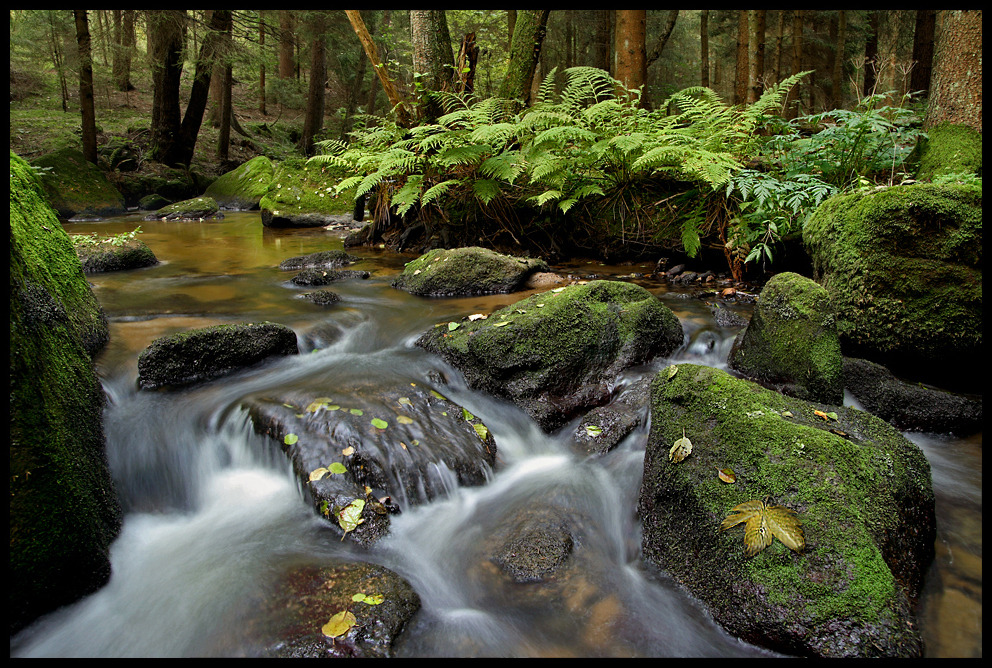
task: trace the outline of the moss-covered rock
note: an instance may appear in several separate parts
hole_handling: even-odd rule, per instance
[[[346,198],[335,197],[333,190],[334,179],[326,175],[324,167],[287,159],[277,164],[268,189],[259,202],[263,225],[267,227],[314,227],[325,226],[334,222],[344,214],[350,214],[354,204]]]
[[[138,356],[138,385],[143,389],[180,387],[210,380],[257,364],[273,356],[284,356],[298,353],[297,338],[292,329],[274,322],[226,324],[190,330],[158,338]]]
[[[358,257],[341,250],[332,250],[328,251],[321,251],[302,256],[296,256],[288,258],[280,263],[279,269],[284,270],[317,269],[336,269],[353,263],[359,260]]]
[[[919,145],[919,166],[917,170],[917,179],[929,181],[941,175],[952,174],[982,174],[982,134],[970,126],[943,123],[927,131],[928,138]]]
[[[246,162],[237,168],[221,176],[212,183],[203,194],[215,200],[221,208],[235,210],[248,210],[257,209],[260,201],[267,191],[274,175],[275,168],[271,160],[265,156],[259,156]]]
[[[826,290],[810,279],[790,272],[774,275],[762,289],[749,324],[736,338],[728,359],[729,366],[749,377],[793,396],[813,401],[836,404],[843,403],[843,362],[833,309]]]
[[[928,461],[920,449],[881,419],[853,408],[812,403],[784,395],[710,367],[682,364],[659,371],[652,383],[651,430],[646,449],[639,505],[644,556],[702,601],[720,624],[745,641],[790,654],[824,657],[921,656],[922,644],[911,607],[933,555],[935,535],[934,499]],[[806,548],[793,552],[777,539],[753,557],[746,556],[742,526],[720,531],[721,522],[737,504],[756,499],[791,509],[802,523]],[[668,451],[683,434],[694,444],[690,455],[678,463],[671,462]],[[718,477],[717,468],[733,469],[737,481],[729,485]]]
[[[75,249],[85,273],[99,273],[126,270],[156,265],[160,262],[149,247],[142,241],[134,237],[118,244],[108,243],[74,243]]]
[[[220,211],[217,202],[209,197],[201,196],[167,205],[146,216],[144,220],[193,221],[199,221],[213,219],[221,219],[225,216]]]
[[[471,387],[511,400],[532,416],[545,431],[552,431],[580,413],[608,402],[614,381],[624,369],[673,352],[683,343],[684,334],[677,316],[645,288],[630,283],[609,281],[594,281],[536,294],[490,314],[487,318],[440,324],[419,337],[417,345],[438,355],[462,372]]]
[[[41,181],[48,196],[49,202],[61,218],[67,219],[79,216],[106,217],[122,214],[126,211],[124,197],[97,166],[85,160],[81,151],[74,149],[64,149],[38,158],[32,163],[41,170]]]
[[[110,577],[109,547],[121,527],[121,512],[107,464],[102,416],[105,398],[90,357],[107,341],[107,323],[88,285],[71,244],[29,164],[11,152],[10,163],[10,258],[9,419],[10,441],[9,468],[9,624],[11,635],[40,616],[100,588]]]
[[[435,297],[507,293],[522,289],[528,278],[536,272],[548,272],[548,264],[540,259],[513,257],[480,247],[466,247],[451,249],[435,249],[408,263],[391,285],[416,295]]]
[[[870,359],[910,377],[942,379],[955,372],[971,377],[970,366],[982,356],[982,194],[980,186],[916,184],[837,196],[826,200],[808,220],[802,236],[813,263],[814,277],[827,291],[837,313],[837,327],[845,355]]]

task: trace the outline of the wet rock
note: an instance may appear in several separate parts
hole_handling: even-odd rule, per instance
[[[885,420],[900,430],[967,435],[982,430],[982,397],[952,393],[917,383],[910,383],[899,379],[883,366],[864,359],[844,358],[845,385],[867,411]]]
[[[335,304],[340,301],[340,295],[329,290],[319,290],[312,292],[304,293],[299,295],[300,298],[321,306],[327,306]]]
[[[317,252],[302,256],[295,256],[282,261],[278,267],[282,270],[321,269],[336,269],[356,262],[360,258],[340,250],[330,250]]]
[[[508,293],[522,289],[529,276],[536,272],[548,272],[549,268],[543,260],[538,259],[507,256],[485,248],[469,247],[452,249],[435,249],[408,263],[402,273],[392,282],[393,287],[421,296],[440,297]]]
[[[245,402],[257,432],[267,434],[281,444],[314,507],[337,527],[333,509],[356,498],[366,498],[365,487],[371,488],[386,512],[373,501],[366,505],[361,517],[371,519],[367,526],[363,523],[349,536],[359,542],[371,543],[382,535],[381,526],[388,525],[388,513],[442,496],[455,487],[485,484],[495,463],[496,442],[480,419],[441,395],[418,384],[361,385],[341,381],[326,390],[326,397],[292,388],[275,396],[255,397]],[[344,467],[344,473],[329,473],[312,480],[312,471],[329,468],[336,463]]]
[[[266,644],[251,654],[272,658],[392,658],[395,644],[421,605],[419,596],[409,583],[394,572],[378,565],[355,562],[345,562],[330,566],[303,565],[290,571],[264,605],[264,614],[252,626],[253,644],[257,645],[259,636]],[[354,615],[355,623],[346,633],[334,638],[325,635],[321,629],[333,615],[346,610]],[[382,596],[382,603],[374,604],[353,600],[353,595],[361,593]]]
[[[278,324],[265,322],[228,324],[190,330],[155,339],[138,357],[138,386],[143,389],[154,389],[180,387],[203,382],[253,366],[273,356],[284,356],[298,353],[297,339],[293,329]]]
[[[649,393],[650,379],[645,378],[640,380],[629,388],[625,388],[617,398],[608,405],[595,408],[582,417],[574,433],[574,439],[580,450],[586,454],[605,454],[613,449],[645,421],[649,402]]]
[[[220,207],[231,210],[242,211],[257,209],[260,201],[267,191],[274,175],[274,165],[267,156],[258,156],[224,174],[211,183],[204,192],[204,196],[214,199]]]
[[[124,214],[126,210],[124,198],[99,167],[86,160],[80,150],[68,148],[43,155],[34,160],[32,164],[36,167],[39,180],[47,194],[50,205],[62,219],[69,219],[80,215],[98,219]]]
[[[487,318],[440,325],[423,334],[415,344],[436,354],[461,371],[471,387],[511,400],[532,416],[545,431],[551,432],[582,412],[608,402],[612,384],[624,369],[673,352],[684,342],[682,325],[672,311],[643,287],[624,282],[596,281],[539,293],[490,314]]]
[[[652,382],[651,432],[647,443],[639,505],[644,556],[695,595],[730,633],[748,642],[791,655],[829,657],[921,656],[922,644],[912,607],[933,556],[935,536],[934,500],[929,464],[921,450],[883,420],[853,408],[813,403],[789,397],[709,367],[681,363],[674,374],[663,368]],[[802,524],[806,547],[798,553],[776,540],[752,557],[746,556],[743,526],[720,531],[721,522],[737,504],[758,499],[793,510]],[[670,460],[669,449],[684,434],[694,444],[690,455],[676,464]],[[726,466],[736,472],[735,484],[720,481],[715,470]]]
[[[291,279],[295,285],[304,286],[318,286],[327,285],[334,282],[347,279],[367,279],[371,275],[369,271],[353,270],[333,270],[311,269],[305,269]]]
[[[749,320],[735,310],[719,306],[713,309],[713,313],[715,322],[718,326],[729,329],[740,328],[745,328],[748,324]]]
[[[774,275],[763,288],[749,323],[735,340],[728,358],[728,366],[748,377],[792,396],[825,403],[838,404],[843,403],[843,369],[840,343],[836,329],[834,311],[826,291],[812,280],[790,272]]]

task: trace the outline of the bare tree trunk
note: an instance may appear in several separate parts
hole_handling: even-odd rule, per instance
[[[76,33],[79,55],[79,87],[81,118],[81,130],[83,155],[85,159],[93,164],[97,164],[97,152],[95,114],[93,94],[93,81],[91,47],[91,40],[88,27],[87,10],[73,10],[76,28]]]
[[[149,59],[153,75],[153,99],[151,125],[152,155],[158,160],[178,138],[181,122],[179,91],[182,69],[183,36],[185,30],[186,10],[147,10],[149,45]]]
[[[311,41],[311,55],[309,89],[304,119],[304,125],[299,145],[304,154],[308,156],[313,155],[313,137],[322,129],[325,106],[326,64],[326,22],[323,10],[313,10],[309,28],[309,34]]]
[[[750,36],[748,10],[738,10],[737,46],[736,53],[735,83],[734,92],[734,104],[741,104],[746,101],[749,84],[748,78],[749,72],[749,58]]]
[[[669,39],[677,21],[679,14],[679,10],[670,10],[665,24],[653,49],[646,57],[646,61],[645,68],[648,67],[659,58],[666,44]]]
[[[219,105],[220,117],[218,139],[216,155],[219,160],[226,161],[229,155],[231,126],[233,113],[232,104],[232,66],[230,59],[232,48],[232,34],[233,24],[230,17],[226,20],[218,51],[218,61],[220,68],[221,87]]]
[[[457,74],[459,82],[457,92],[464,94],[470,94],[474,92],[475,87],[474,82],[479,52],[479,49],[476,43],[476,34],[473,32],[466,34],[462,41],[457,62]]]
[[[879,14],[878,10],[869,10],[869,33],[866,39],[865,50],[864,77],[862,96],[867,96],[873,94],[875,90],[877,81],[876,77],[879,65],[878,62],[878,42],[879,36],[878,32]]]
[[[640,9],[633,10],[616,10],[616,24],[614,45],[615,59],[615,77],[626,89],[633,90],[641,88],[646,81],[647,58],[645,41],[646,37],[646,10]]]
[[[612,12],[609,10],[595,10],[597,15],[594,57],[594,66],[611,73],[614,71],[611,65],[612,58],[611,57],[612,52],[610,35],[611,31],[611,22]]]
[[[706,87],[710,87],[709,70],[709,10],[701,10],[700,27],[701,57],[701,86]]]
[[[843,108],[845,96],[843,88],[845,79],[843,75],[843,67],[846,42],[847,27],[846,14],[845,10],[839,10],[837,19],[837,33],[833,58],[832,77],[832,106],[835,108]]]
[[[926,10],[917,10],[912,60],[916,63],[912,73],[910,87],[912,91],[922,91],[922,96],[927,97],[929,93],[933,62],[936,10],[928,9]]]
[[[790,76],[801,72],[803,45],[803,10],[793,10],[792,37],[792,59]],[[799,115],[801,84],[797,84],[788,94],[785,109],[785,118],[794,119]]]
[[[264,10],[258,10],[259,14],[259,49],[260,53],[259,78],[259,110],[261,114],[266,115],[266,87],[265,77],[266,73],[265,64],[265,27]]]
[[[757,101],[763,91],[765,56],[766,10],[750,10],[751,27],[750,45],[748,102],[753,103]]]
[[[397,121],[401,126],[410,127],[412,123],[411,117],[395,84],[389,77],[385,67],[380,63],[377,53],[377,48],[360,15],[358,10],[344,10],[361,42],[366,54],[378,75],[386,94],[397,114]]]
[[[982,133],[982,10],[941,10],[937,13],[930,97],[923,125],[926,130],[942,123],[967,125]]]
[[[451,92],[454,72],[454,59],[452,53],[450,36],[444,9],[411,10],[410,18],[413,68],[415,73],[420,74],[419,99],[421,120],[432,121],[442,114],[442,109],[433,94],[437,92]]]
[[[279,78],[286,80],[293,79],[295,75],[294,50],[294,44],[293,35],[294,25],[293,16],[290,10],[279,10],[280,29],[279,30]]]

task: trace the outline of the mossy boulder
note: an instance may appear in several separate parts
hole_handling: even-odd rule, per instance
[[[285,356],[299,353],[295,332],[290,328],[273,322],[225,324],[194,329],[158,338],[138,356],[138,386],[143,389],[151,389],[180,387],[203,382],[253,366],[275,356]]]
[[[88,274],[127,270],[157,265],[159,261],[150,248],[142,240],[131,238],[116,244],[107,242],[89,243],[74,241],[74,246],[82,266],[83,271]]]
[[[271,596],[262,605],[263,613],[241,647],[251,647],[266,643],[262,648],[248,653],[269,658],[392,658],[395,653],[395,644],[421,606],[419,595],[407,581],[394,572],[379,565],[356,562],[342,562],[329,565],[307,565],[294,568],[283,577]],[[355,623],[342,635],[333,638],[321,632],[332,616],[346,610],[355,616]],[[381,603],[373,604],[354,600],[353,595],[362,594],[381,596]]]
[[[982,190],[977,186],[916,184],[836,196],[825,201],[812,215],[804,228],[803,239],[812,261],[815,279],[826,289],[837,313],[837,329],[845,355],[877,361],[899,374],[954,386],[968,382],[973,364],[982,357]]]
[[[855,408],[805,402],[710,367],[681,364],[661,370],[652,381],[651,429],[646,448],[639,503],[643,556],[696,596],[727,631],[748,642],[788,654],[818,657],[921,656],[922,642],[912,611],[924,574],[934,555],[935,511],[929,463],[920,449],[883,420]],[[755,499],[795,511],[806,540],[803,551],[792,551],[777,539],[753,556],[747,556],[742,525],[721,532],[721,523],[736,505]],[[670,447],[684,435],[694,444],[691,453],[677,464],[669,458]],[[737,480],[730,485],[719,478],[716,469],[732,468]]]
[[[38,157],[33,163],[40,171],[42,184],[52,207],[62,219],[68,219],[79,216],[94,217],[106,217],[124,214],[126,210],[124,198],[118,190],[98,167],[84,158],[81,151],[74,149],[65,149]]]
[[[836,404],[843,403],[843,363],[833,308],[826,290],[810,279],[790,272],[774,275],[762,289],[749,323],[738,335],[728,357],[730,367],[755,380],[791,395],[812,401]]]
[[[287,227],[322,227],[333,223],[346,214],[350,216],[354,204],[346,198],[336,197],[333,191],[334,178],[327,173],[325,166],[313,165],[294,160],[286,160],[277,164],[268,188],[259,202],[263,226],[276,228]]]
[[[963,436],[982,431],[982,395],[967,395],[950,392],[918,383],[909,383],[898,378],[883,366],[864,359],[844,358],[845,386],[866,410],[904,431],[919,431],[935,433],[952,433]]]
[[[435,249],[406,264],[403,270],[393,281],[392,286],[420,296],[439,297],[507,293],[522,289],[530,276],[536,272],[548,272],[548,264],[541,259],[513,257],[480,247],[465,247],[453,249]]]
[[[40,616],[100,588],[110,578],[109,546],[120,530],[122,515],[106,459],[102,416],[106,398],[90,358],[108,341],[107,322],[86,281],[73,247],[29,164],[11,152],[10,163],[10,200],[9,477],[10,485],[9,524],[10,530],[8,616],[11,635]]]
[[[415,344],[437,355],[462,372],[470,387],[510,400],[527,412],[548,433],[581,413],[608,402],[613,384],[624,369],[673,352],[683,343],[684,334],[677,316],[645,288],[630,283],[599,280],[538,293],[490,314],[487,318],[439,324],[421,336]]]
[[[319,269],[323,270],[330,269],[335,269],[357,262],[359,258],[342,250],[330,250],[328,251],[320,251],[302,256],[294,256],[282,261],[279,265],[279,269],[284,270]]]
[[[982,134],[970,126],[947,123],[943,123],[927,131],[928,138],[920,143],[918,150],[919,154],[918,179],[929,181],[939,176],[951,174],[982,174]]]
[[[265,156],[259,156],[246,162],[237,168],[220,176],[202,194],[215,200],[221,208],[235,210],[248,210],[257,209],[260,201],[267,191],[274,175],[275,168],[271,160]]]
[[[191,221],[198,221],[214,219],[220,219],[224,217],[216,201],[209,197],[201,196],[167,205],[146,216],[144,220]]]

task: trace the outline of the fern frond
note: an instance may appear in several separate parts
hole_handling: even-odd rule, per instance
[[[475,195],[483,204],[487,204],[497,197],[501,194],[501,190],[497,181],[493,179],[477,179],[472,182],[472,188]]]

